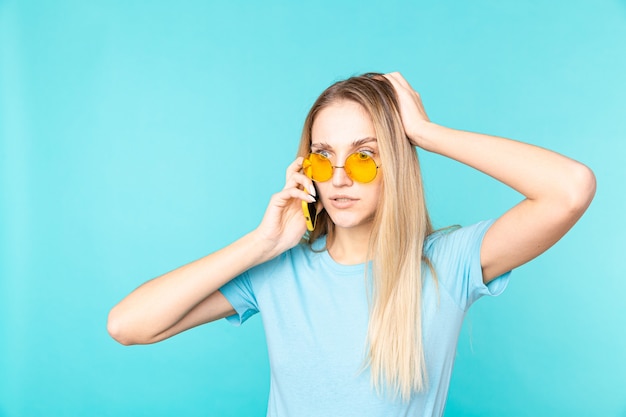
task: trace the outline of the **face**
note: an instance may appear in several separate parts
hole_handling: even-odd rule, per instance
[[[312,137],[311,152],[322,154],[328,158],[334,167],[343,167],[347,157],[356,152],[362,152],[372,156],[378,166],[380,161],[373,123],[370,117],[363,107],[355,102],[345,100],[333,103],[319,112],[312,125]],[[371,227],[382,190],[382,169],[378,169],[377,175],[371,182],[365,183],[358,182],[349,177],[344,168],[334,168],[332,178],[324,182],[316,182],[318,195],[325,209],[335,225],[337,231],[344,229]]]

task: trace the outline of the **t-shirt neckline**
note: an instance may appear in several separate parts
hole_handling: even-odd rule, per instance
[[[348,265],[339,263],[332,258],[329,253],[326,247],[326,236],[324,236],[319,238],[313,243],[312,248],[317,254],[325,265],[334,271],[334,272],[347,275],[351,275],[357,272],[363,272],[365,267],[366,263],[360,263],[358,264]],[[366,264],[371,265],[371,261]],[[322,252],[320,250],[323,248]]]

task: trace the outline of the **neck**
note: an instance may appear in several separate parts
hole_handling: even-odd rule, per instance
[[[332,242],[327,242],[328,251],[331,257],[338,263],[346,265],[352,265],[366,262],[368,253],[371,230],[371,224],[366,226],[346,229],[335,227],[334,234]]]

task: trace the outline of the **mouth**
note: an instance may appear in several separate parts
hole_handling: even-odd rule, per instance
[[[337,195],[335,196],[331,196],[330,199],[331,200],[339,202],[349,202],[358,200],[359,199],[355,198],[349,196],[341,195]]]
[[[350,208],[356,204],[359,199],[352,197],[344,195],[334,195],[329,198],[331,205],[337,209],[346,209]]]

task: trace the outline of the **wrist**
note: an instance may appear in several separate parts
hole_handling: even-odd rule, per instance
[[[435,143],[434,139],[436,136],[435,132],[437,125],[427,120],[423,120],[416,124],[414,128],[411,132],[407,132],[407,136],[412,146],[418,147],[428,151],[433,152],[435,148]]]
[[[278,247],[277,243],[273,238],[269,237],[261,230],[258,228],[248,234],[247,237],[250,241],[250,243],[254,249],[257,256],[257,260],[259,264],[266,261],[272,259],[282,253]]]

